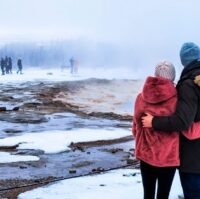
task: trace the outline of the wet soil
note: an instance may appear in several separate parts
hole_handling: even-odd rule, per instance
[[[87,84],[109,84],[109,80],[97,80],[93,79],[84,81],[51,83],[52,82],[29,82],[16,85],[0,85],[0,138],[19,135],[26,133],[44,131],[49,129],[54,130],[67,130],[77,128],[130,128],[132,116],[128,115],[124,116],[111,112],[91,112],[83,111],[80,107],[70,103],[61,101],[55,99],[59,94],[64,92],[70,99],[70,94],[74,92],[78,89],[84,88]],[[0,151],[23,155],[35,155],[39,157],[40,161],[28,162],[4,163],[0,164],[0,198],[4,198],[15,199],[19,193],[32,189],[42,185],[37,185],[21,188],[16,188],[19,187],[60,178],[67,178],[87,174],[91,174],[95,172],[128,165],[133,163],[134,167],[138,167],[138,163],[134,160],[133,153],[133,143],[132,136],[122,138],[104,141],[73,143],[70,146],[71,150],[67,150],[61,153],[51,154],[46,154],[40,150],[17,150],[17,146],[11,147],[0,147]],[[2,189],[11,189],[4,191]]]
[[[54,179],[63,178],[70,178],[76,176],[87,174],[91,174],[98,171],[102,171],[118,167],[121,167],[132,164],[134,168],[138,168],[138,162],[134,159],[133,154],[132,142],[126,138],[121,140],[120,139],[107,142],[76,143],[71,146],[73,150],[55,154],[44,154],[40,151],[37,152],[33,150],[33,153],[29,150],[21,152],[19,150],[19,154],[32,154],[39,156],[41,160],[34,162],[20,162],[12,163],[0,164],[0,197],[4,197],[13,199],[20,193],[32,189],[36,187],[41,186],[41,184],[23,188],[17,188],[6,191],[1,191],[1,189],[5,189],[38,183]]]

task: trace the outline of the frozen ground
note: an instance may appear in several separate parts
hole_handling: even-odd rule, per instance
[[[5,146],[13,146],[20,145],[16,148],[19,149],[33,149],[37,150],[37,149],[45,151],[45,153],[58,153],[67,150],[71,150],[68,146],[72,143],[96,141],[101,140],[108,140],[117,139],[123,137],[130,136],[131,134],[131,130],[118,129],[114,129],[110,128],[111,129],[79,129],[68,131],[58,131],[58,130],[42,132],[38,133],[31,133],[25,134],[18,136],[9,137],[1,139],[0,140],[0,147]],[[28,162],[28,157],[27,160]]]
[[[70,74],[70,70],[68,69],[61,71],[61,68],[56,66],[55,69],[48,68],[50,69],[32,68],[24,69],[23,74],[21,75],[16,74],[14,70],[13,74],[9,74],[4,76],[0,76],[0,79],[2,83],[14,83],[18,82],[35,81],[73,81],[82,80],[90,78],[107,79],[109,80],[114,79],[136,79],[140,78],[137,72],[132,69],[127,69],[126,67],[118,68],[113,69],[113,68],[104,67],[92,68],[84,67],[80,68],[78,74],[74,74],[74,75]]]
[[[32,156],[22,155],[14,155],[7,152],[0,152],[0,163],[4,163],[17,162],[32,161],[37,161],[40,159],[36,156]]]
[[[64,180],[55,184],[43,187],[30,191],[23,193],[19,195],[18,199],[68,199],[103,199],[101,198],[108,199],[112,198],[115,199],[142,199],[143,192],[142,189],[141,176],[139,170],[127,169],[121,169],[109,172],[99,175],[95,175],[86,177]],[[178,195],[181,195],[182,191],[180,187],[179,177],[177,172],[175,178],[170,195],[170,199],[178,199]]]

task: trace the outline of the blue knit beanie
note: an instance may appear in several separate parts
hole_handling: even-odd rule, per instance
[[[181,48],[180,52],[180,56],[181,62],[184,67],[186,67],[192,62],[196,60],[200,60],[200,49],[197,44],[190,42],[186,42],[188,43],[184,43]]]

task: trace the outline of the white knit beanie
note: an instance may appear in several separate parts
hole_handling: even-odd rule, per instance
[[[176,74],[174,65],[170,62],[166,61],[161,61],[163,62],[158,63],[155,69],[155,76],[158,77],[162,77],[170,80],[173,81],[175,80],[175,76]]]

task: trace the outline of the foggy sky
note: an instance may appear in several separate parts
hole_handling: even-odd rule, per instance
[[[144,65],[156,63],[157,60],[168,59],[180,65],[178,54],[182,43],[186,41],[193,41],[200,44],[199,27],[200,12],[199,11],[200,2],[197,0],[164,0],[166,1],[154,0],[149,1],[147,0],[0,0],[0,42],[22,40],[40,40],[65,39],[82,39],[95,42],[109,42],[128,49],[132,48],[140,60],[144,59]]]

